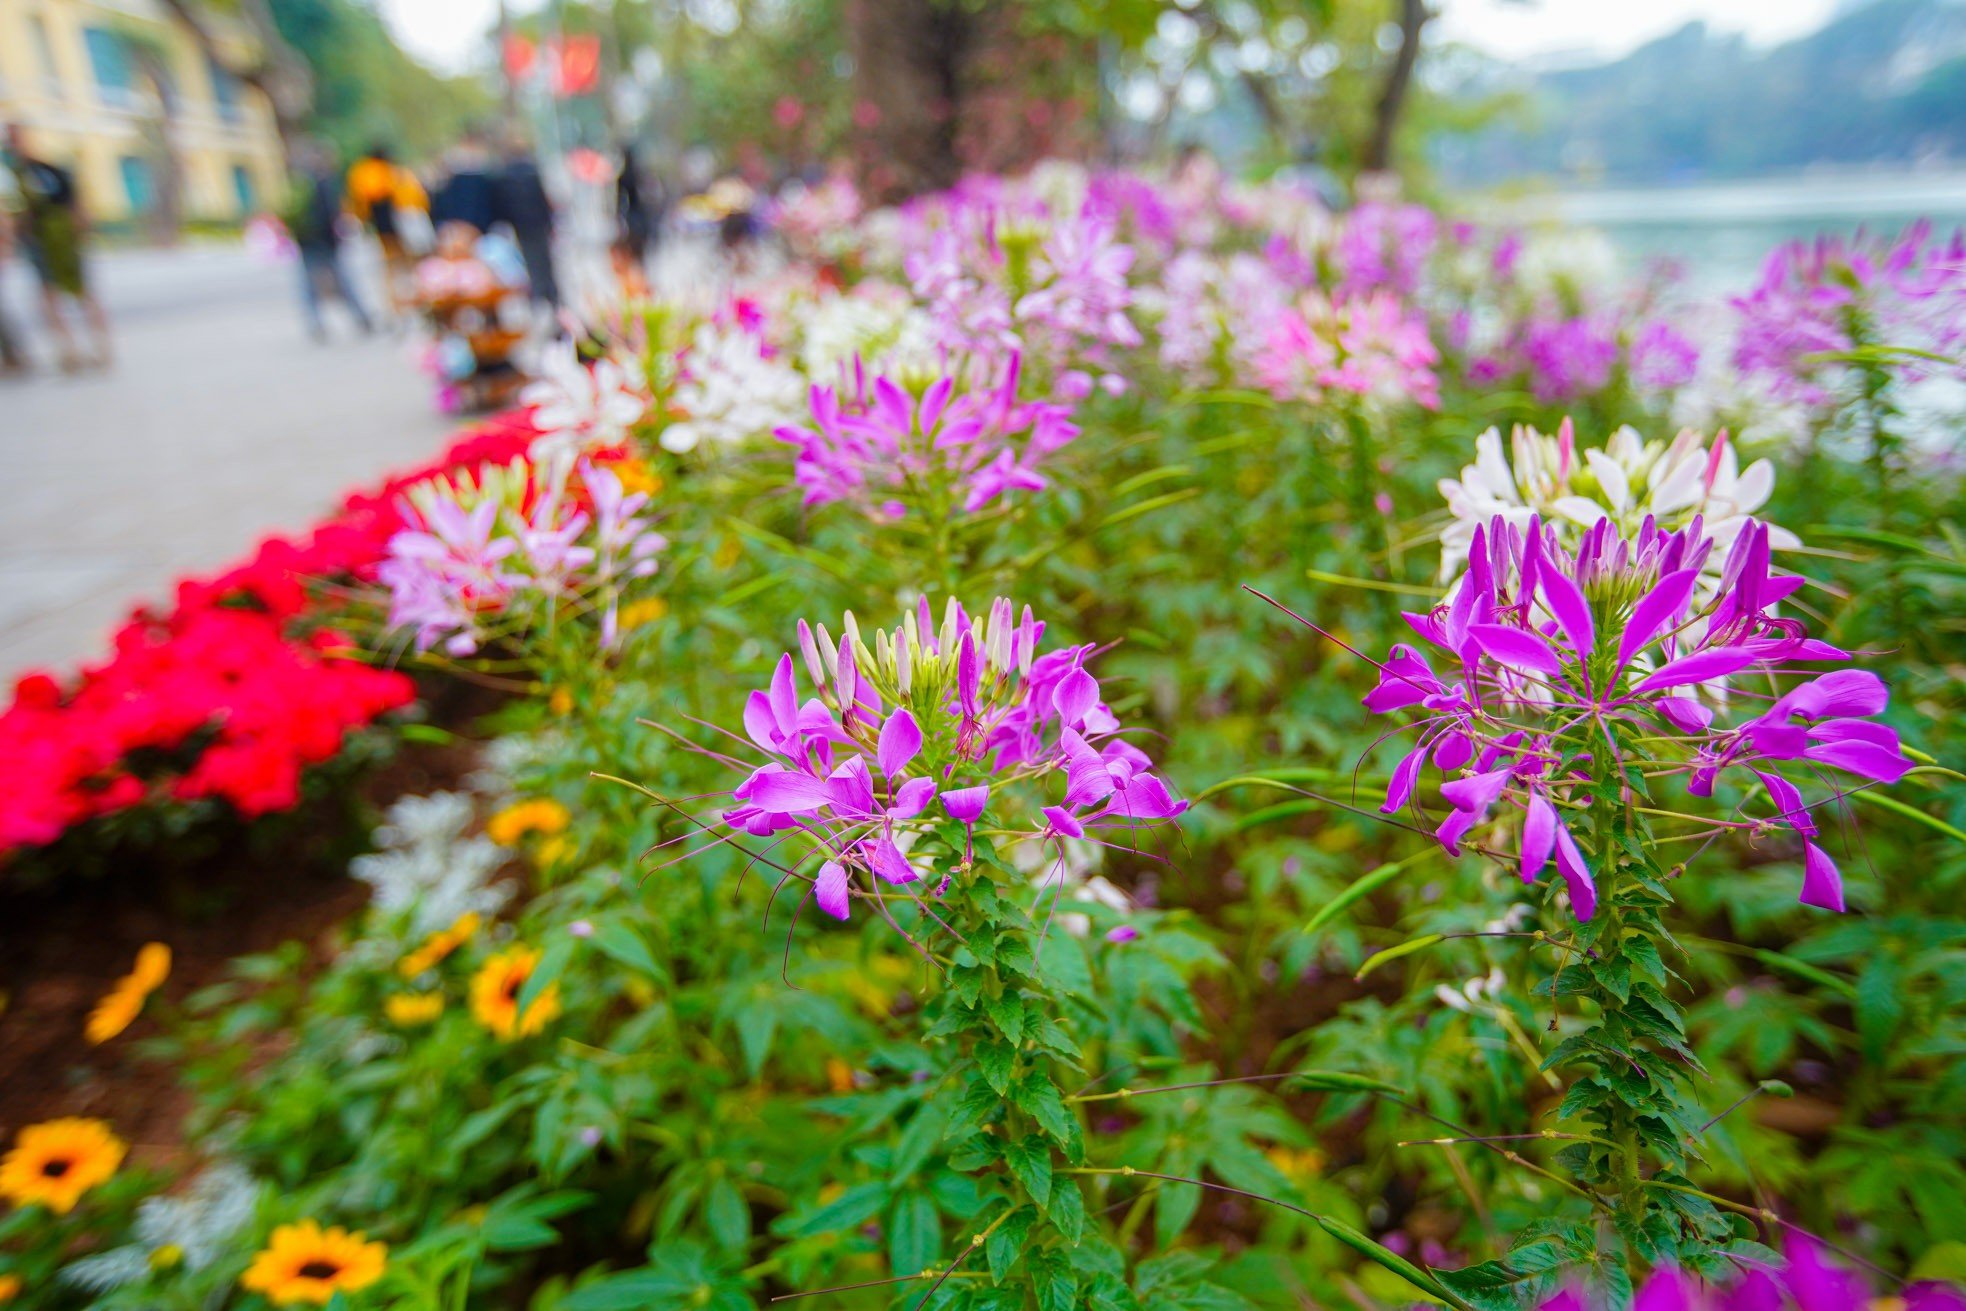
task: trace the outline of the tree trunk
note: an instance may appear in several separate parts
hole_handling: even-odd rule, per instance
[[[855,121],[862,135],[859,159],[862,186],[885,202],[952,185],[962,173],[956,150],[956,122],[963,98],[963,71],[970,53],[971,23],[969,12],[956,0],[851,0],[848,8],[849,42],[854,60]]]
[[[1387,172],[1391,167],[1394,142],[1399,121],[1405,106],[1421,47],[1422,29],[1431,16],[1423,0],[1399,0],[1400,42],[1377,105],[1373,131],[1361,160],[1361,171],[1369,173]]]

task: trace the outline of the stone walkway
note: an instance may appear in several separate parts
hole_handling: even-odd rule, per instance
[[[342,491],[433,455],[458,421],[434,410],[431,386],[414,365],[408,337],[361,338],[331,309],[332,344],[316,346],[303,331],[294,265],[264,263],[233,244],[160,252],[114,252],[96,259],[93,274],[114,318],[119,359],[111,373],[63,377],[47,369],[24,381],[0,380],[0,679],[37,666],[63,670],[105,654],[108,634],[137,601],[166,598],[176,575],[223,566],[248,551],[263,532],[303,528],[333,506]],[[41,346],[38,306],[27,271],[16,261],[0,271],[0,307]]]

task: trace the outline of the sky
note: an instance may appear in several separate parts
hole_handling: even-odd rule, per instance
[[[1742,32],[1758,43],[1774,43],[1815,29],[1835,10],[1838,0],[1436,0],[1440,34],[1512,60],[1545,60],[1569,56],[1616,57],[1695,18],[1704,17],[1714,28]],[[379,7],[400,42],[420,59],[446,71],[465,71],[483,49],[483,36],[494,25],[498,0],[380,0]],[[540,0],[509,0],[515,12],[536,8]]]

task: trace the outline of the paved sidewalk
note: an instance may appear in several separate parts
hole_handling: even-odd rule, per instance
[[[329,310],[333,343],[318,346],[304,334],[294,265],[262,263],[236,245],[103,254],[91,270],[114,319],[118,359],[112,372],[63,377],[47,369],[24,381],[0,380],[0,679],[34,666],[65,669],[105,654],[108,634],[138,600],[164,598],[178,574],[222,566],[249,550],[262,532],[301,529],[331,507],[344,490],[433,455],[458,421],[435,412],[430,383],[414,368],[408,336],[357,337],[337,308]],[[27,271],[17,261],[0,270],[0,305],[48,356]]]

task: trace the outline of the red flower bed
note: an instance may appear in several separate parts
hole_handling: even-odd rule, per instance
[[[347,497],[337,512],[302,538],[268,537],[245,562],[213,577],[180,580],[170,609],[139,608],[114,636],[110,659],[84,669],[66,684],[48,673],[31,673],[18,680],[12,705],[0,714],[0,854],[49,843],[84,821],[149,803],[219,798],[248,818],[297,806],[303,770],[335,757],[348,734],[414,699],[410,678],[335,654],[351,644],[327,626],[333,607],[307,586],[317,580],[368,581],[401,521],[397,503],[404,488],[435,473],[510,460],[523,453],[535,433],[525,412],[500,415],[470,430],[433,463]]]

